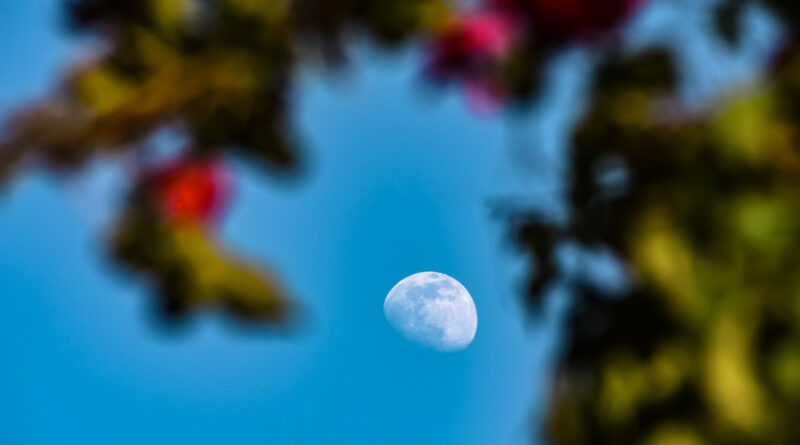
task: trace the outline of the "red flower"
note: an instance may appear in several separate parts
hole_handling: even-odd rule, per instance
[[[149,185],[158,209],[167,220],[182,224],[208,226],[215,225],[223,215],[232,195],[232,178],[227,166],[219,160],[181,158],[159,167],[148,173],[146,180]]]

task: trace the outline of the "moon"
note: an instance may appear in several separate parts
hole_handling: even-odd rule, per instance
[[[477,312],[472,297],[463,285],[448,275],[435,272],[422,272],[410,276],[402,280],[391,289],[384,302],[384,312],[389,323],[408,339],[444,352],[458,351],[467,347],[473,340],[477,329]]]

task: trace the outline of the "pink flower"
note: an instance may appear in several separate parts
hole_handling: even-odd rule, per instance
[[[464,14],[454,18],[436,38],[432,45],[428,70],[433,77],[442,80],[455,77],[467,78],[485,70],[494,63],[506,56],[514,43],[517,32],[517,27],[513,19],[507,14],[490,11]]]

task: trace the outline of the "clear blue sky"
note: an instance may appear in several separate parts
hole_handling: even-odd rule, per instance
[[[25,175],[0,197],[0,444],[133,444],[216,443],[303,444],[527,444],[530,422],[542,408],[542,377],[547,374],[557,321],[551,312],[542,322],[524,327],[514,292],[522,277],[520,263],[503,245],[503,225],[490,219],[486,200],[489,196],[552,188],[553,182],[532,179],[519,165],[519,154],[507,149],[508,138],[528,140],[549,155],[531,161],[548,181],[556,178],[552,159],[560,147],[555,136],[577,107],[575,91],[580,83],[580,58],[553,79],[555,87],[545,100],[549,111],[509,126],[500,119],[475,119],[453,93],[432,101],[416,85],[418,64],[413,54],[377,59],[360,50],[354,79],[338,83],[309,73],[298,88],[296,122],[313,166],[307,179],[287,186],[238,163],[239,196],[221,234],[230,245],[274,269],[312,312],[308,329],[297,336],[247,336],[212,318],[202,319],[187,331],[168,337],[149,322],[147,288],[108,267],[101,249],[102,227],[92,213],[103,209],[110,190],[120,183],[112,166],[98,165],[78,185],[41,174]],[[460,280],[474,297],[480,319],[474,344],[462,352],[447,354],[425,349],[404,339],[387,324],[381,309],[388,289],[405,276],[428,269],[443,272]],[[31,0],[0,3],[0,112],[46,91],[61,67],[80,45],[59,33],[56,0]]]

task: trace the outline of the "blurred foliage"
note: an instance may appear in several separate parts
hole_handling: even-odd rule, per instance
[[[179,158],[169,163],[156,165],[141,172],[134,190],[111,236],[111,249],[117,261],[149,279],[160,295],[158,313],[166,320],[174,320],[186,316],[191,309],[220,307],[244,321],[261,322],[286,326],[296,318],[297,305],[292,303],[273,277],[263,270],[225,251],[214,238],[213,232],[234,193],[231,174],[220,161],[213,159],[187,159]]]
[[[530,214],[515,226],[516,241],[534,260],[527,295],[531,307],[537,311],[547,290],[561,282],[571,287],[575,302],[568,319],[565,344],[553,378],[544,434],[553,444],[643,444],[647,445],[758,444],[800,444],[800,427],[795,420],[800,408],[800,281],[796,272],[800,234],[800,126],[800,50],[790,42],[779,51],[762,84],[732,94],[700,112],[683,109],[674,93],[680,78],[669,53],[656,50],[635,56],[611,56],[596,73],[590,107],[572,134],[568,186],[569,221],[555,224],[544,215]],[[556,249],[564,243],[577,243],[588,249],[610,248],[629,272],[630,290],[623,295],[611,295],[580,275],[571,275],[559,262]],[[738,44],[743,12],[754,2],[772,9],[789,29],[789,40],[800,21],[800,8],[793,2],[718,1],[715,24],[719,37],[732,45]],[[621,179],[610,184],[602,179],[611,175]]]
[[[159,301],[159,313],[168,320],[184,316],[192,309],[219,307],[244,320],[282,325],[292,321],[293,308],[274,278],[269,277],[263,270],[231,255],[195,227],[179,227],[161,222],[158,217],[152,214],[154,210],[145,206],[133,206],[124,213],[112,239],[113,251],[118,260],[151,280],[162,297]]]
[[[351,35],[366,34],[378,44],[389,46],[400,43],[433,23],[447,11],[439,0],[396,0],[392,1],[338,0],[259,1],[245,0],[74,0],[65,3],[68,21],[73,31],[94,35],[95,54],[70,68],[53,94],[10,115],[0,135],[0,183],[9,181],[20,169],[35,166],[73,172],[93,157],[133,151],[145,158],[149,142],[164,129],[179,133],[189,142],[181,154],[189,171],[193,159],[234,155],[249,159],[275,174],[298,174],[303,164],[288,118],[293,81],[300,61],[313,65],[343,63],[343,46]],[[188,220],[206,220],[204,205],[218,187],[210,170],[196,175],[171,191],[133,174],[131,196],[111,239],[114,260],[154,282],[165,314],[178,314],[199,306],[223,306],[241,318],[273,323],[286,322],[289,305],[284,291],[266,274],[223,252],[216,239],[213,224],[183,224]],[[194,207],[182,213],[189,218],[176,218],[172,208],[162,205],[176,194],[179,203]],[[177,172],[186,178],[194,174]]]
[[[336,68],[347,61],[345,46],[353,39],[366,39],[384,50],[412,42],[430,46],[430,68],[439,65],[439,81],[463,83],[474,108],[498,108],[503,102],[532,97],[543,53],[551,53],[559,45],[613,31],[640,1],[606,0],[607,10],[583,0],[566,9],[551,1],[488,1],[467,12],[444,0],[72,0],[65,2],[67,22],[74,32],[92,35],[93,54],[71,66],[52,95],[8,115],[0,137],[0,184],[10,181],[21,169],[40,166],[61,171],[75,171],[93,157],[133,152],[146,160],[149,142],[166,129],[186,138],[186,147],[178,156],[189,170],[177,176],[192,176],[192,161],[233,155],[246,158],[275,174],[298,174],[304,162],[288,119],[296,74],[304,66]],[[155,282],[164,307],[192,308],[201,300],[211,305],[239,308],[238,315],[271,321],[281,312],[283,293],[263,274],[254,273],[209,245],[216,244],[214,225],[185,226],[186,218],[176,218],[172,200],[194,208],[182,213],[199,222],[206,218],[204,207],[216,188],[211,169],[171,191],[131,176],[131,197],[114,231],[113,259]],[[215,279],[207,282],[199,277],[211,265],[231,273],[210,274]],[[559,32],[543,26],[547,15],[565,27]]]
[[[656,51],[630,58],[612,58],[597,73],[591,107],[573,134],[569,190],[570,222],[556,227],[534,216],[518,227],[518,241],[532,253],[539,267],[528,294],[535,307],[546,288],[564,277],[556,263],[553,246],[571,240],[587,247],[606,246],[624,261],[631,272],[632,291],[625,296],[609,296],[580,279],[570,279],[576,299],[567,327],[567,343],[555,375],[546,429],[550,441],[559,444],[800,444],[800,427],[794,419],[800,408],[800,276],[795,272],[800,246],[800,152],[798,148],[798,82],[800,78],[800,52],[792,51],[765,84],[729,97],[701,116],[674,105],[675,71],[668,54]],[[627,171],[624,187],[608,194],[597,176],[609,159]]]
[[[599,61],[586,111],[571,135],[566,222],[535,213],[518,213],[511,219],[516,241],[533,258],[526,300],[534,312],[553,285],[568,283],[574,298],[550,397],[545,432],[552,444],[624,444],[669,445],[800,443],[800,426],[793,421],[800,408],[800,275],[794,271],[800,247],[800,51],[792,41],[800,22],[800,3],[778,0],[719,0],[711,24],[729,46],[739,44],[744,13],[754,4],[769,9],[786,26],[788,39],[761,84],[728,96],[700,110],[684,108],[676,94],[681,78],[670,53],[655,48],[633,56],[617,50],[618,30],[645,3],[638,0],[483,0],[468,7],[444,0],[72,0],[66,5],[71,29],[94,36],[95,54],[70,68],[52,95],[10,114],[0,136],[0,180],[8,181],[25,168],[77,169],[93,157],[128,152],[143,153],[157,133],[167,128],[186,137],[187,147],[164,165],[140,167],[131,177],[131,191],[109,241],[114,261],[153,283],[162,313],[171,319],[201,308],[220,308],[243,320],[286,325],[298,307],[269,273],[225,250],[214,231],[232,195],[222,171],[226,157],[243,157],[276,174],[298,174],[304,160],[289,118],[296,74],[306,67],[336,68],[347,62],[347,43],[364,38],[383,51],[412,43],[426,49],[425,72],[434,83],[461,86],[475,112],[509,110],[538,98],[541,74],[551,57],[576,44],[595,51]],[[610,252],[629,273],[625,295],[613,295],[580,274],[566,273],[557,253],[565,244]]]

